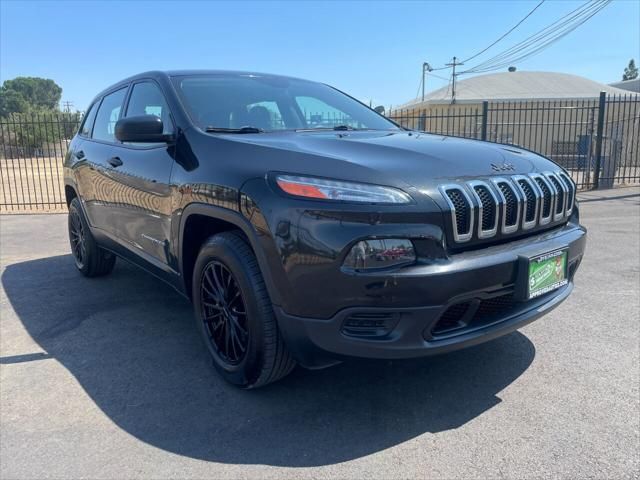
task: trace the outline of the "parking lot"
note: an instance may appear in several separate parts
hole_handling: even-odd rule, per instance
[[[640,473],[640,187],[580,194],[582,221],[589,230],[588,246],[573,295],[551,314],[513,334],[484,345],[438,357],[406,361],[353,361],[322,371],[297,370],[283,381],[257,391],[240,391],[223,383],[213,370],[193,324],[190,305],[171,288],[119,260],[112,276],[88,280],[77,274],[67,247],[66,215],[1,216],[0,407],[0,477],[5,478],[280,478],[539,477],[637,477]]]

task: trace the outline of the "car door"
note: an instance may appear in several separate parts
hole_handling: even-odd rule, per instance
[[[135,253],[133,260],[137,261],[141,257],[155,266],[167,270],[169,262],[169,247],[171,210],[170,177],[174,161],[171,155],[171,146],[165,143],[118,143],[114,149],[113,155],[117,166],[113,167],[113,177],[117,182],[118,187],[114,197],[114,223],[117,237],[121,243]],[[133,84],[124,117],[144,115],[156,115],[162,119],[165,133],[173,133],[174,125],[163,94],[158,85],[153,80],[143,80]]]
[[[123,87],[106,95],[98,102],[93,125],[83,125],[83,140],[74,153],[78,164],[77,170],[78,185],[88,219],[91,225],[104,231],[113,236],[115,231],[113,220],[114,193],[118,189],[112,175],[115,139],[114,135],[115,125],[121,114],[128,87]],[[88,115],[93,115],[93,107]],[[87,121],[93,120],[89,117]]]

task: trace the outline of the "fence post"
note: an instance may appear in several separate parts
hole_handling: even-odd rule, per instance
[[[482,106],[482,119],[481,136],[481,140],[486,142],[487,138],[487,133],[488,111],[488,101],[483,101]]]
[[[595,153],[596,157],[594,177],[594,189],[599,189],[601,170],[603,137],[606,101],[606,92],[602,91],[599,97],[599,103],[597,127],[596,140],[596,151]]]

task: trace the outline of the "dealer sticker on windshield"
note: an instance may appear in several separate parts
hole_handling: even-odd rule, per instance
[[[558,250],[529,259],[529,270],[528,281],[529,293],[528,298],[534,298],[549,292],[567,284],[567,250]]]

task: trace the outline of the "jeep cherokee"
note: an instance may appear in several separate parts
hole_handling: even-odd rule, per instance
[[[292,78],[254,73],[211,71],[145,72],[117,83],[99,94],[90,106],[65,158],[64,178],[69,214],[68,230],[75,266],[88,278],[111,272],[117,255],[164,280],[193,302],[196,322],[217,370],[228,382],[247,388],[261,386],[287,375],[297,363],[309,368],[321,368],[351,357],[396,359],[441,353],[484,342],[517,329],[547,313],[568,297],[585,248],[586,230],[580,226],[575,184],[566,171],[542,156],[517,147],[407,130],[329,85]]]

